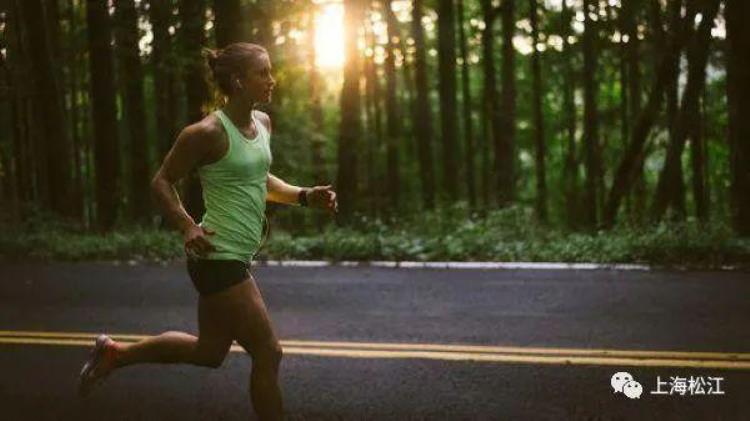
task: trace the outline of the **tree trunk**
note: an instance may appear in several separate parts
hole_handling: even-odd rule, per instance
[[[578,187],[578,161],[576,155],[576,125],[577,119],[575,101],[575,72],[573,66],[573,58],[575,54],[574,46],[567,41],[572,32],[571,27],[574,15],[568,5],[566,0],[562,0],[561,20],[562,26],[560,33],[563,39],[564,71],[565,85],[563,95],[565,114],[565,126],[567,137],[567,144],[563,169],[563,189],[565,196],[567,226],[571,228],[576,228],[578,224],[578,218],[580,205]]]
[[[483,137],[484,143],[482,147],[482,195],[484,206],[489,208],[490,202],[490,190],[492,190],[489,158],[491,145],[495,151],[496,163],[497,161],[497,146],[502,129],[497,91],[497,87],[494,54],[495,39],[494,34],[494,26],[497,15],[497,10],[493,8],[491,0],[481,0],[482,13],[485,25],[481,33],[483,80]]]
[[[96,0],[87,0],[87,15],[90,57],[92,109],[94,122],[96,180],[97,224],[100,229],[107,230],[113,228],[117,215],[120,179],[118,179],[120,162],[118,154],[118,134],[116,108],[116,93],[114,75],[113,53],[110,45],[112,37],[110,22],[106,3]]]
[[[412,70],[413,70],[414,59],[409,52],[404,38],[399,31],[399,50],[403,58],[402,65],[402,72],[401,72],[404,88],[400,96],[402,107],[408,111],[408,115],[412,118],[406,119],[402,121],[404,123],[408,121],[409,125],[403,124],[404,136],[411,141],[403,142],[404,148],[404,162],[418,162],[417,151],[416,153],[418,141],[415,135],[416,130],[413,118],[415,111],[416,104],[415,83]]]
[[[677,141],[677,123],[679,111],[679,91],[678,87],[681,70],[680,67],[681,56],[673,57],[672,65],[674,68],[673,73],[673,77],[668,83],[666,94],[667,111],[666,113],[669,136],[669,144],[674,145]],[[674,202],[676,212],[675,216],[679,219],[684,219],[685,215],[685,201],[684,196],[685,190],[683,181],[681,159],[674,170],[678,174],[676,182],[669,193],[669,197],[665,196],[666,190],[657,188],[656,197],[652,211],[653,216],[660,219],[661,215],[657,209],[661,206],[659,202],[664,202],[667,207],[670,202]],[[680,13],[680,8],[676,5],[670,9],[670,22],[678,22],[677,18]],[[675,27],[669,27],[670,32],[674,31]]]
[[[67,44],[64,54],[64,59],[68,64],[67,78],[65,82],[69,93],[69,103],[67,107],[70,111],[71,150],[72,154],[73,173],[71,197],[73,203],[74,213],[77,219],[85,222],[85,208],[84,189],[82,173],[82,136],[80,124],[80,112],[79,95],[81,91],[79,83],[79,55],[81,50],[78,40],[79,25],[76,13],[76,4],[71,0],[66,0],[65,16],[68,22],[68,28],[65,37]]]
[[[341,96],[341,118],[338,149],[338,167],[337,180],[340,222],[348,222],[355,210],[358,194],[357,160],[358,140],[361,135],[361,123],[360,119],[361,103],[359,84],[360,80],[360,58],[357,44],[359,29],[362,23],[363,9],[362,0],[345,0],[344,4],[345,40],[345,50],[344,79]]]
[[[365,165],[363,169],[364,178],[366,182],[366,191],[363,203],[370,213],[377,215],[382,201],[378,200],[379,192],[377,180],[381,178],[378,174],[377,158],[379,147],[382,143],[382,124],[379,107],[379,85],[374,57],[375,41],[370,23],[366,22],[364,26],[365,36],[365,48],[370,50],[372,54],[365,54],[363,58],[363,68],[365,83],[365,96],[364,100],[366,121],[364,134],[366,133],[365,139],[367,143]]]
[[[2,119],[3,130],[8,136],[7,153],[2,155],[1,165],[3,170],[2,179],[3,177],[3,193],[0,198],[6,206],[5,211],[11,223],[15,223],[19,220],[20,212],[18,189],[17,146],[19,142],[16,124],[16,86],[14,82],[13,72],[6,58],[12,54],[15,34],[13,34],[14,18],[11,14],[8,0],[3,0],[0,4],[0,8],[7,12],[0,21],[4,27],[3,35],[6,42],[4,45],[7,49],[5,53],[0,55],[0,102],[3,112]]]
[[[515,199],[515,127],[516,119],[515,114],[516,98],[515,75],[515,48],[512,43],[515,33],[515,0],[504,0],[500,9],[502,32],[502,75],[502,108],[494,108],[493,120],[497,120],[500,124],[494,132],[495,150],[495,163],[497,182],[497,200],[500,207],[509,206]]]
[[[691,133],[687,133],[691,140],[690,148],[691,156],[692,184],[696,218],[701,222],[705,222],[709,219],[707,210],[708,202],[706,190],[706,142],[703,133],[703,127],[706,116],[702,111],[704,95],[702,95],[696,119],[691,123]],[[704,85],[704,94],[706,88]]]
[[[696,132],[695,123],[700,118],[699,101],[705,85],[707,59],[712,27],[719,7],[719,0],[705,0],[706,7],[701,10],[703,18],[698,30],[688,48],[688,79],[682,98],[682,102],[674,124],[674,135],[669,145],[665,162],[659,177],[654,208],[654,217],[659,220],[670,205],[674,206],[680,214],[684,216],[684,182],[682,178],[681,159],[686,141],[689,135]]]
[[[590,229],[595,228],[598,222],[598,190],[600,174],[600,167],[598,121],[597,99],[598,93],[596,77],[597,63],[596,43],[597,33],[596,24],[589,18],[591,13],[598,14],[598,3],[592,5],[592,0],[583,0],[584,23],[585,27],[582,44],[584,59],[583,79],[584,91],[584,126],[583,139],[585,155],[586,184],[584,206],[585,226]]]
[[[540,61],[541,60],[537,45],[539,41],[537,0],[530,0],[530,20],[532,32],[532,40],[533,50],[531,59],[532,75],[533,79],[532,83],[532,87],[534,131],[534,138],[536,150],[536,211],[538,218],[543,222],[547,222],[548,218],[547,203],[546,170],[545,162],[546,158],[546,148],[544,134],[543,106],[542,101],[543,91],[541,78]]]
[[[386,130],[387,164],[387,174],[388,196],[390,200],[390,208],[395,211],[399,209],[401,188],[398,146],[401,134],[401,122],[399,116],[399,108],[396,93],[397,78],[395,64],[395,51],[397,47],[394,40],[399,37],[398,22],[392,8],[392,0],[386,0],[384,4],[386,17],[388,41],[386,45],[385,69],[386,83],[386,93],[385,100],[387,125]]]
[[[150,176],[143,83],[144,79],[142,65],[140,59],[138,17],[134,0],[115,0],[117,29],[116,34],[117,48],[120,64],[120,71],[121,85],[124,90],[123,100],[128,123],[130,139],[130,154],[131,176],[129,197],[131,206],[132,217],[137,221],[142,222],[146,221],[150,212]]]
[[[750,81],[747,75],[750,68],[750,31],[747,26],[750,21],[750,4],[743,1],[727,1],[725,15],[727,26],[727,90],[729,117],[729,132],[732,211],[734,226],[738,235],[750,237],[750,178],[750,119],[746,116],[750,115]]]
[[[96,227],[98,223],[96,219],[96,209],[97,205],[96,192],[95,161],[93,128],[91,105],[91,84],[92,76],[86,68],[90,65],[86,25],[87,17],[87,7],[82,7],[82,3],[75,0],[71,0],[68,8],[70,20],[71,48],[72,50],[70,72],[72,87],[71,92],[75,94],[73,101],[75,106],[71,113],[76,115],[75,125],[79,138],[74,150],[79,167],[79,183],[76,187],[80,194],[83,218],[86,228]]]
[[[217,47],[222,48],[234,42],[247,41],[243,33],[242,21],[243,13],[242,15],[240,0],[214,0],[214,6],[213,8],[215,20],[214,22]]]
[[[26,0],[18,2],[21,21],[27,29],[26,34],[29,47],[27,51],[31,66],[30,76],[34,87],[34,123],[40,125],[40,147],[34,157],[45,167],[44,175],[46,179],[40,180],[45,186],[48,193],[50,209],[62,216],[74,216],[74,208],[70,199],[72,182],[70,163],[72,159],[69,136],[63,105],[63,95],[60,74],[53,58],[55,52],[51,43],[50,31],[60,32],[54,29],[48,29],[48,25],[59,26],[59,20],[54,22],[44,16],[50,11],[45,10],[40,0]]]
[[[187,117],[190,124],[201,120],[205,115],[204,108],[210,98],[208,85],[206,80],[204,59],[199,48],[186,48],[185,65],[185,81],[187,101]],[[200,46],[205,45],[206,35],[204,30],[206,5],[204,0],[181,0],[180,7],[180,14],[182,18],[182,40],[183,46]],[[195,221],[201,220],[205,210],[202,198],[202,191],[197,171],[192,171],[186,180],[185,197],[184,203],[187,211]]]
[[[11,0],[5,19],[4,37],[7,49],[5,55],[9,81],[9,94],[13,145],[12,168],[16,184],[17,199],[11,212],[17,217],[21,217],[20,202],[31,199],[33,191],[32,172],[30,167],[27,163],[27,158],[30,141],[26,128],[24,111],[26,107],[28,79],[22,76],[28,73],[27,69],[22,38],[23,27],[21,23],[16,0]]]
[[[651,87],[649,96],[645,107],[640,114],[632,132],[630,140],[618,167],[609,193],[604,211],[603,226],[610,229],[614,224],[621,200],[629,189],[634,177],[634,169],[644,158],[644,147],[647,137],[661,106],[667,82],[673,78],[675,70],[671,63],[679,54],[689,37],[688,26],[684,23],[693,21],[696,12],[688,7],[688,12],[685,18],[679,24],[672,26],[678,29],[670,40],[659,65]]]
[[[316,62],[317,53],[315,43],[314,35],[316,31],[315,23],[316,11],[315,5],[311,0],[310,4],[311,10],[309,15],[308,28],[308,56],[310,103],[310,109],[314,132],[310,137],[310,153],[313,179],[316,184],[327,184],[329,180],[325,170],[322,151],[324,140],[324,125],[323,110],[321,102],[321,81]]]
[[[622,142],[627,142],[642,105],[641,92],[640,57],[640,42],[638,38],[638,21],[637,16],[642,4],[642,0],[631,0],[622,3],[622,33],[628,38],[624,45],[623,69],[626,75],[625,82],[622,88],[623,97],[627,99],[625,106],[625,117],[623,123],[625,135]],[[642,163],[636,167],[635,172],[634,187],[628,196],[631,200],[630,215],[631,219],[638,223],[643,222],[643,209],[645,205],[645,181]]]
[[[467,46],[467,42],[464,25],[465,21],[464,4],[463,0],[457,0],[458,23],[460,53],[462,66],[461,67],[462,110],[463,112],[463,135],[466,143],[465,148],[466,181],[469,204],[470,208],[475,208],[477,204],[477,196],[475,184],[476,173],[475,164],[475,155],[474,136],[472,118],[472,102],[469,82],[470,80],[470,65],[468,61]]]
[[[77,51],[70,46],[73,39],[68,32],[63,37],[62,26],[62,18],[59,1],[43,1],[45,12],[45,24],[49,29],[48,35],[53,63],[59,63],[54,72],[59,93],[59,98],[62,116],[62,126],[66,133],[64,140],[65,146],[61,145],[70,161],[64,164],[68,195],[63,199],[66,203],[66,213],[74,220],[81,222],[83,218],[83,202],[82,191],[79,187],[76,164],[78,160],[76,147],[77,143],[75,129],[72,125],[72,121],[68,117],[67,109],[73,113],[77,113],[72,104],[73,96],[75,92],[70,85],[69,81],[74,73],[71,51]],[[68,29],[76,26],[73,22],[69,21]],[[66,45],[62,45],[64,40],[68,41]],[[65,17],[72,17],[72,13]],[[67,104],[70,98],[71,104]]]
[[[152,44],[151,62],[153,67],[157,136],[157,162],[161,161],[170,149],[177,135],[176,99],[177,93],[175,88],[176,78],[176,64],[174,58],[174,51],[172,46],[175,39],[169,32],[170,26],[174,24],[172,0],[149,0],[149,16],[152,26],[153,39]]]
[[[459,198],[458,183],[459,178],[458,169],[459,157],[457,133],[457,100],[455,30],[456,23],[453,0],[438,0],[438,33],[439,85],[441,125],[441,134],[443,158],[443,171],[445,192],[449,201],[453,202]]]
[[[435,207],[435,179],[433,165],[431,113],[430,109],[427,73],[426,52],[424,28],[421,21],[423,14],[423,0],[414,0],[412,8],[412,30],[416,48],[415,57],[416,89],[415,116],[414,115],[415,133],[418,144],[418,155],[422,188],[422,195],[424,207],[429,210]]]

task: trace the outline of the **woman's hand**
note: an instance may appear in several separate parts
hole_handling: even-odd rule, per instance
[[[195,224],[193,224],[183,232],[184,242],[184,246],[186,254],[191,257],[202,257],[206,255],[210,252],[215,251],[215,247],[211,244],[207,237],[215,234],[215,232],[207,229]]]
[[[316,186],[308,190],[306,194],[308,206],[318,208],[324,209],[332,213],[336,213],[338,209],[338,204],[336,198],[336,194],[332,189],[332,185],[328,185],[326,186]]]

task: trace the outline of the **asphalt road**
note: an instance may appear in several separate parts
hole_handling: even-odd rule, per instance
[[[594,420],[645,419],[750,420],[750,273],[583,270],[472,270],[258,267],[254,272],[285,350],[281,379],[288,419]],[[173,365],[140,365],[117,371],[87,399],[76,397],[77,375],[97,332],[119,335],[153,335],[169,329],[197,333],[196,296],[182,263],[166,265],[117,265],[110,263],[53,264],[4,264],[0,267],[0,420],[235,420],[254,419],[246,393],[251,361],[243,352],[232,352],[220,369]],[[613,392],[611,376],[626,370],[644,390],[638,399]],[[680,389],[691,376],[704,388]]]

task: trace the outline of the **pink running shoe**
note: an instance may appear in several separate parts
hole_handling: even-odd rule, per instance
[[[114,369],[115,353],[114,341],[109,336],[102,334],[97,337],[94,347],[90,354],[89,358],[84,365],[80,373],[79,380],[78,394],[83,397],[87,396],[98,382],[107,377],[110,372]]]

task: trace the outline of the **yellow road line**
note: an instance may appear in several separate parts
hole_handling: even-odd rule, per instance
[[[100,333],[72,332],[56,332],[34,331],[10,331],[0,330],[0,337],[28,337],[51,338],[77,338],[88,339],[95,338]],[[123,340],[140,340],[149,337],[149,335],[121,334],[106,333],[113,338],[120,338]]]
[[[92,346],[93,344],[92,340],[58,339],[24,338],[26,337],[9,337],[11,338],[0,337],[0,344],[30,344],[47,345],[88,346]]]
[[[333,348],[338,349],[345,348],[390,351],[425,351],[448,352],[517,354],[527,355],[531,354],[561,356],[575,356],[613,358],[623,357],[628,358],[657,358],[698,359],[740,361],[745,360],[750,361],[750,353],[691,352],[687,351],[595,349],[580,349],[576,348],[491,346],[409,343],[383,343],[323,341],[281,340],[282,346],[287,347]],[[92,339],[96,337],[97,333],[69,332],[16,331],[0,331],[0,337],[62,338],[67,339]],[[113,339],[126,342],[141,340],[150,337],[147,335],[119,334],[114,333],[110,335]]]
[[[691,352],[687,351],[662,351],[640,350],[596,349],[563,348],[549,347],[522,347],[500,346],[456,345],[439,344],[373,343],[337,342],[301,341],[288,340],[281,343],[291,346],[301,346],[368,349],[389,350],[418,350],[453,352],[483,353],[556,355],[597,357],[662,358],[677,358],[735,360],[750,360],[750,353]]]
[[[667,367],[733,369],[750,370],[750,361],[693,360],[679,359],[650,359],[582,357],[572,356],[551,356],[499,354],[465,353],[425,351],[382,351],[346,349],[333,349],[284,347],[284,354],[360,358],[405,358],[466,361],[517,363],[563,365],[597,365],[620,366]]]
[[[521,363],[631,366],[716,368],[733,369],[750,369],[750,354],[742,353],[691,352],[594,349],[515,347],[505,347],[431,344],[332,342],[288,340],[280,342],[286,355],[309,355],[335,357],[364,358],[411,358],[444,360]],[[0,344],[26,344],[76,346],[91,346],[96,333],[69,332],[0,331]],[[149,337],[144,335],[110,334],[116,341],[133,342]],[[242,348],[236,344],[230,349],[234,352],[245,352]]]

